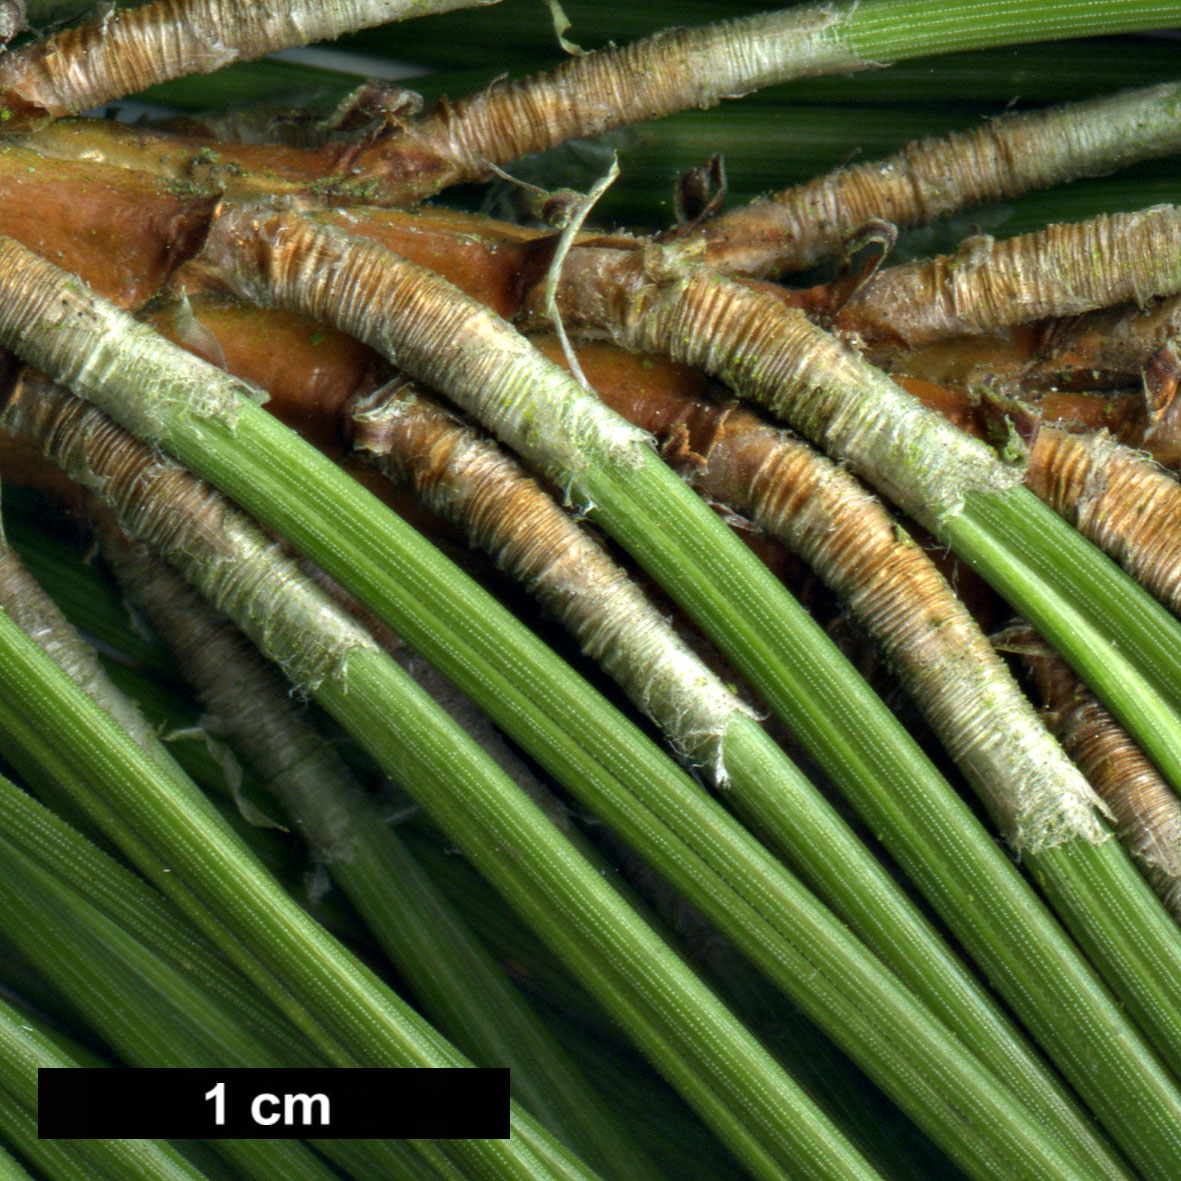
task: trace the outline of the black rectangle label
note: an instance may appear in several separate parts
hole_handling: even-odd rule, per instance
[[[313,1136],[349,1139],[438,1139],[505,1138],[509,1136],[509,1072],[507,1068],[357,1069],[219,1069],[43,1068],[38,1071],[38,1136],[43,1139],[96,1138],[102,1139],[199,1138],[281,1139]]]

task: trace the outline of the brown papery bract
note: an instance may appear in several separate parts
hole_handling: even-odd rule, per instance
[[[1165,85],[1032,113],[1011,114],[990,120],[974,130],[914,141],[884,160],[844,167],[731,212],[704,225],[697,235],[705,241],[708,263],[724,273],[770,276],[807,268],[822,259],[842,253],[847,238],[869,219],[884,219],[899,227],[927,223],[966,207],[1007,199],[1031,190],[1113,170],[1138,160],[1181,150],[1181,86]]]
[[[1085,222],[1054,225],[1045,230],[999,242],[987,237],[969,239],[955,254],[881,270],[840,310],[834,322],[837,330],[871,340],[898,340],[912,347],[943,338],[990,332],[998,328],[1054,316],[1071,315],[1133,300],[1140,302],[1181,289],[1181,208],[1160,206],[1140,212],[1106,215]]]
[[[1062,660],[1026,625],[1008,629],[995,638],[1002,650],[1019,652],[1045,705],[1042,717],[1114,814],[1119,837],[1141,866],[1152,887],[1172,915],[1181,922],[1181,801],[1119,724]]]

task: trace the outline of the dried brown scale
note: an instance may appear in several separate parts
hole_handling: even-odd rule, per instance
[[[727,720],[749,712],[678,638],[666,620],[595,539],[573,522],[544,490],[490,440],[460,422],[409,383],[398,382],[353,406],[354,445],[392,478],[409,484],[433,511],[465,529],[471,543],[485,551],[576,636],[587,655],[599,662],[644,713],[663,729],[671,744],[683,755],[712,769],[716,779],[723,780],[722,741]]]
[[[327,781],[351,781],[351,777],[329,744],[292,714],[292,703],[285,687],[233,623],[212,609],[188,583],[155,556],[144,543],[133,541],[110,516],[100,520],[98,533],[104,557],[117,574],[130,598],[176,655],[177,662],[200,691],[203,702],[286,807],[317,854],[328,861],[350,857],[355,810],[360,807],[360,788],[330,796],[335,807],[326,807],[329,798],[321,785]]]
[[[1144,398],[1138,394],[1116,391],[1109,394],[1077,393],[1054,391],[1017,400],[1017,404],[1026,405],[1047,425],[1078,433],[1106,430],[1119,440],[1130,445],[1144,441],[1146,431],[1150,425],[1145,411]],[[898,385],[960,429],[981,438],[996,437],[996,416],[986,409],[994,400],[993,393],[969,392],[970,388],[959,387],[912,377],[904,373],[891,372],[891,376]]]
[[[988,383],[988,374],[997,373],[1002,384],[1029,364],[1039,349],[1043,334],[1040,324],[1027,324],[996,330],[987,334],[949,338],[910,348],[898,339],[857,342],[867,360],[892,375],[906,375],[922,380],[965,388]],[[826,322],[830,327],[834,321],[830,316]]]
[[[1001,327],[1049,317],[1071,315],[1132,300],[1139,302],[1181,290],[1181,210],[1174,206],[1159,206],[1141,212],[1102,216],[1085,222],[1054,225],[1043,231],[998,242],[986,237],[970,239],[954,254],[882,270],[841,308],[834,325],[841,333],[855,333],[868,340],[900,340],[911,347],[948,337],[985,333]]]
[[[211,72],[234,61],[255,58],[283,48],[336,37],[351,30],[423,13],[467,7],[487,0],[289,0],[281,5],[242,4],[231,0],[158,0],[131,10],[106,9],[96,19],[10,53],[0,60],[0,94],[17,118],[55,117],[85,110],[178,76]]]
[[[1026,626],[1009,629],[996,638],[1001,649],[1019,652],[1045,705],[1042,717],[1114,814],[1118,836],[1141,865],[1158,896],[1174,916],[1181,922],[1181,800],[1110,714],[1063,661]]]
[[[568,322],[604,332],[617,343],[636,351],[662,353],[720,379],[865,476],[911,516],[938,535],[940,521],[957,512],[967,492],[994,490],[1018,482],[1019,474],[1000,468],[993,452],[926,409],[842,343],[812,324],[802,312],[706,268],[680,265],[655,248],[628,252],[586,246],[571,254],[558,298]]]
[[[1029,455],[1026,482],[1033,491],[1097,545],[1121,563],[1131,575],[1177,613],[1181,613],[1181,484],[1142,454],[1125,447],[1103,434],[1078,435],[1042,428]]]
[[[349,133],[358,133],[362,136],[379,134],[381,126],[413,116],[421,110],[422,98],[415,92],[388,82],[370,81],[354,89],[328,117],[322,118],[286,99],[211,112],[179,115],[166,120],[165,129],[183,135],[236,143],[267,143],[299,148],[319,148]]]
[[[885,160],[845,167],[746,206],[706,224],[701,231],[710,264],[723,272],[767,276],[802,269],[842,251],[845,239],[867,220],[880,217],[901,227],[929,222],[965,207],[1006,199],[1030,190],[1113,170],[1144,158],[1169,154],[1181,149],[1181,86],[1165,85],[1054,109],[997,117],[970,131],[916,140]]]
[[[1181,397],[1177,396],[1181,389],[1181,353],[1176,337],[1171,337],[1155,352],[1143,370],[1143,387],[1145,408],[1144,421],[1137,439],[1138,443],[1148,449],[1158,461],[1176,470],[1181,468]]]

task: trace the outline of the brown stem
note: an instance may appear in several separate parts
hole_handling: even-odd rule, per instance
[[[330,141],[311,151],[282,145],[222,141],[200,134],[158,130],[104,119],[68,117],[14,138],[18,145],[64,163],[96,162],[152,176],[190,195],[246,200],[287,195],[317,205],[334,196],[333,187],[346,173],[358,146],[346,141]]]
[[[268,410],[336,458],[343,454],[344,408],[350,400],[374,389],[383,377],[383,363],[371,350],[347,335],[295,313],[259,309],[216,293],[207,293],[164,303],[159,301],[142,318],[168,338],[232,374],[262,386],[269,393]]]
[[[1009,629],[994,638],[1002,650],[1018,652],[1029,670],[1045,706],[1042,717],[1115,816],[1118,837],[1140,865],[1153,888],[1171,914],[1181,923],[1181,801],[1123,729],[1064,662],[1025,625]]]
[[[881,270],[839,311],[834,324],[841,333],[855,333],[868,340],[900,340],[910,347],[948,337],[984,333],[1006,326],[1054,316],[1071,315],[1131,300],[1143,303],[1154,296],[1176,292],[1181,286],[1181,208],[1160,206],[1141,212],[1104,216],[1085,222],[1051,226],[1046,230],[999,242],[987,237],[968,240],[955,254]]]
[[[179,194],[154,177],[93,162],[62,163],[10,145],[0,152],[0,231],[82,278],[98,292],[125,307],[137,306],[164,286],[177,267],[199,249],[215,205],[210,197]]]
[[[109,126],[104,120],[53,125],[58,134],[78,135],[83,160],[59,159],[8,144],[0,155],[0,231],[81,277],[102,294],[128,308],[140,305],[171,281],[191,291],[209,287],[209,273],[185,264],[199,249],[217,205],[217,199],[186,181],[170,181],[119,166],[104,156],[102,135]],[[554,249],[555,235],[465,213],[425,207],[411,211],[372,209],[317,214],[318,219],[380,242],[420,265],[430,267],[503,315],[514,312],[522,289],[543,274]]]
[[[552,70],[521,81],[499,83],[454,104],[443,101],[427,116],[415,121],[391,118],[386,136],[360,148],[339,144],[308,151],[253,145],[223,147],[209,142],[179,153],[185,174],[200,183],[203,178],[236,199],[255,199],[273,192],[317,194],[337,204],[410,204],[457,182],[487,178],[491,164],[502,164],[563,142],[689,108],[701,108],[788,78],[871,67],[849,47],[847,31],[856,3],[761,14],[693,29],[669,29],[634,44],[575,57]],[[50,109],[59,115],[98,103],[31,86],[17,74],[8,89],[23,85],[28,94],[20,98],[20,113]],[[140,167],[158,167],[162,153],[146,139],[111,129],[112,149],[128,164],[136,156]],[[224,166],[200,169],[200,152],[225,152]],[[62,140],[51,131],[34,137],[41,151]],[[457,7],[470,0],[443,0],[439,7]],[[216,4],[219,0],[190,0],[195,5]]]
[[[603,459],[640,463],[644,439],[562,371],[535,351],[513,327],[432,272],[407,261],[377,243],[321,225],[302,215],[246,209],[224,211],[210,232],[203,257],[238,293],[263,305],[287,307],[328,322],[368,343],[403,371],[448,396],[547,477],[568,489],[583,469]]]

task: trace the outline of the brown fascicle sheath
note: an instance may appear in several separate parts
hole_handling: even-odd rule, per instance
[[[1027,625],[1017,625],[993,637],[1000,650],[1017,653],[1029,671],[1044,705],[1043,718],[1113,813],[1118,834],[1171,914],[1181,923],[1181,801],[1119,724],[1069,668]]]
[[[836,329],[870,340],[898,340],[910,347],[949,337],[987,333],[1006,326],[1054,316],[1072,315],[1132,300],[1143,303],[1156,296],[1176,293],[1181,287],[1181,208],[1165,205],[1138,212],[1102,216],[1088,221],[1053,225],[1044,230],[999,242],[987,237],[968,239],[955,254],[881,270],[847,301],[835,318]]]
[[[1042,499],[1124,567],[1136,579],[1176,613],[1181,613],[1181,484],[1147,457],[1102,434],[1080,435],[1042,427],[1030,449],[1025,483]]]
[[[1024,192],[1114,170],[1140,160],[1181,150],[1181,86],[1171,83],[1035,112],[1003,115],[969,131],[915,140],[884,160],[849,165],[730,212],[702,226],[696,237],[704,241],[708,263],[724,273],[769,276],[804,269],[843,250],[847,238],[869,219],[883,219],[900,228],[930,222],[966,207],[1012,198]]]

